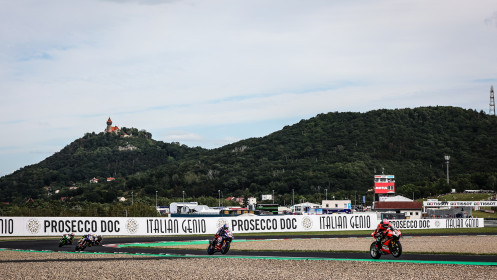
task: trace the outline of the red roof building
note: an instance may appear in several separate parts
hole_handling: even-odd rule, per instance
[[[107,124],[107,126],[105,130],[104,131],[104,132],[109,133],[118,133],[120,130],[118,126],[116,126],[112,127],[112,121],[110,117],[109,117],[106,124]]]

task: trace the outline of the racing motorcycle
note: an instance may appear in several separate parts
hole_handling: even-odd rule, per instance
[[[394,230],[388,229],[382,239],[381,244],[379,247],[376,241],[371,244],[370,249],[370,253],[371,257],[375,259],[380,259],[381,255],[392,254],[393,257],[397,258],[401,256],[402,252],[402,246],[400,242],[401,232],[397,229]],[[373,232],[372,234],[373,238],[376,240]]]
[[[90,243],[90,241],[87,236],[83,236],[78,242],[78,243],[75,248],[76,251],[83,251]]]
[[[60,239],[59,244],[58,246],[61,247],[65,245],[70,245],[72,244],[72,240],[67,236],[64,236]]]
[[[229,251],[230,247],[230,243],[232,242],[233,236],[231,232],[225,232],[220,236],[215,236],[214,239],[209,242],[209,245],[207,249],[207,253],[210,255],[214,254],[216,252],[222,252],[220,253],[225,254]],[[221,245],[222,246],[217,246],[218,242],[218,238],[222,238]]]

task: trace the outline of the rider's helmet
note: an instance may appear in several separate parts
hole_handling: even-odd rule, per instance
[[[69,235],[73,238],[75,235],[76,234],[72,233]]]
[[[390,223],[389,223],[388,219],[383,219],[380,224],[383,229],[388,229],[386,228],[390,227]]]
[[[224,230],[229,230],[229,228],[227,224],[224,224],[222,228]]]

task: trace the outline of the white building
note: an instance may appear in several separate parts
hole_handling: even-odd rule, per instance
[[[261,196],[261,200],[263,201],[272,200],[273,198],[272,194],[264,194],[262,195]]]
[[[173,214],[188,214],[190,211],[192,209],[197,206],[198,206],[198,202],[175,202],[170,204],[170,213]]]
[[[321,205],[313,203],[308,202],[304,202],[304,203],[293,205],[291,208],[293,213],[294,212],[296,214],[300,214],[309,213],[309,209],[317,209],[321,208]]]
[[[395,195],[397,196],[392,196],[388,197],[386,196],[380,197],[379,201],[393,202],[394,201],[408,201],[412,202],[413,200],[400,195]]]
[[[249,205],[253,205],[257,204],[257,199],[254,197],[249,197],[247,200],[247,204]]]
[[[170,214],[196,214],[213,215],[217,215],[220,213],[220,209],[216,207],[215,208],[211,208],[206,205],[198,205],[198,202],[176,202],[170,204],[169,211]]]
[[[347,209],[351,209],[351,200],[322,200],[322,203],[321,208],[326,209],[334,209],[338,210]]]

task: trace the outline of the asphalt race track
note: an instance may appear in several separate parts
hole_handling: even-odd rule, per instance
[[[316,252],[282,251],[243,251],[231,250],[226,256],[255,257],[301,258],[307,258],[311,259],[318,258],[346,260],[358,260],[371,259],[368,252]],[[187,255],[190,257],[198,256],[207,257],[206,250],[192,249],[155,248],[151,247],[125,247],[103,246],[86,247],[85,252],[92,253],[119,253],[159,255],[152,258],[164,258],[160,255]],[[469,262],[497,262],[497,255],[468,255],[458,254],[454,255],[444,254],[411,254],[405,251],[400,258],[396,259],[390,255],[386,255],[382,256],[382,260],[420,261]],[[0,241],[0,248],[5,249],[34,250],[32,251],[52,251],[56,252],[60,251],[75,252],[75,245],[67,245],[62,247],[58,247],[58,239],[51,238],[52,239],[23,240],[18,240],[12,241],[8,240]],[[104,237],[104,245],[114,244],[177,241],[205,240],[209,237],[203,236],[177,236],[173,237],[165,236],[157,236],[155,237]],[[237,235],[236,239],[288,239],[290,236],[247,236]],[[314,235],[310,236],[300,235],[302,236],[292,236],[289,238],[321,238],[344,237],[327,235],[319,236]]]

